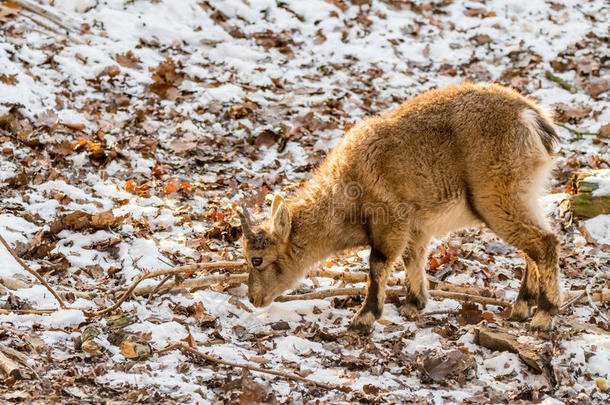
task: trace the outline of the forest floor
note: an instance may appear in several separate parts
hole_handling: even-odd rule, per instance
[[[130,313],[134,323],[122,329],[150,345],[154,353],[143,360],[134,359],[129,345],[117,346],[103,318],[93,343],[83,337],[91,318],[86,313],[110,306],[117,297],[110,293],[131,283],[144,272],[223,260],[241,260],[240,227],[235,208],[244,199],[267,214],[273,191],[289,196],[310,173],[349,127],[366,116],[385,112],[421,91],[467,80],[500,82],[555,109],[561,138],[550,194],[541,201],[562,242],[561,269],[565,291],[608,288],[610,267],[610,215],[580,222],[566,208],[568,181],[575,171],[610,167],[610,126],[609,5],[604,1],[525,2],[514,0],[460,1],[272,0],[180,1],[158,0],[46,0],[39,3],[11,1],[0,4],[0,233],[27,264],[39,272],[73,309],[59,309],[56,299],[0,246],[0,343],[27,355],[38,379],[5,378],[0,397],[7,402],[114,403],[300,402],[451,403],[609,403],[610,340],[607,301],[598,312],[587,302],[574,304],[558,315],[553,334],[530,332],[527,323],[508,322],[501,306],[464,305],[455,299],[431,300],[424,312],[441,311],[410,323],[400,318],[394,301],[388,302],[372,336],[360,337],[343,333],[363,298],[358,296],[275,303],[260,310],[249,305],[244,284],[223,282],[204,288],[128,297],[117,312]],[[427,274],[434,280],[472,287],[492,298],[511,301],[516,297],[524,264],[521,254],[485,229],[470,229],[433,241]],[[475,325],[506,329],[540,355],[540,371],[525,364],[515,352],[489,350],[476,342]],[[221,359],[289,373],[345,389],[328,389],[266,374],[219,365],[177,350],[158,352],[176,340]],[[367,252],[359,250],[320,264],[320,268],[360,274],[367,268]],[[299,291],[340,287],[340,281],[305,279]],[[166,286],[200,277],[197,272],[166,280]],[[157,286],[163,278],[145,280],[140,286]],[[34,309],[52,309],[50,315],[26,313]],[[44,4],[44,13],[27,5]]]

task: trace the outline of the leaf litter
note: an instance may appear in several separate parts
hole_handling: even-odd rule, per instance
[[[609,250],[589,243],[558,212],[571,171],[605,167],[610,149],[604,130],[609,124],[607,34],[603,29],[609,10],[603,2],[517,5],[492,0],[466,7],[458,2],[337,1],[263,3],[186,1],[175,7],[164,1],[116,1],[98,5],[85,1],[43,3],[51,12],[79,22],[82,46],[32,22],[15,1],[0,5],[2,73],[0,77],[0,231],[22,258],[70,296],[71,306],[96,309],[109,303],[106,293],[129,283],[144,272],[185,264],[240,258],[237,204],[247,198],[268,213],[270,191],[294,191],[349,126],[368,115],[383,112],[421,91],[466,79],[500,81],[554,108],[561,123],[577,131],[600,134],[582,137],[562,128],[560,155],[545,208],[562,239],[562,270],[566,290],[583,288],[596,270],[608,272]],[[223,285],[127,300],[120,308],[121,317],[138,320],[112,331],[106,322],[92,327],[80,311],[58,311],[50,315],[1,314],[0,342],[32,358],[41,381],[5,378],[4,399],[27,402],[43,396],[63,403],[85,398],[146,403],[193,403],[219,400],[247,403],[272,403],[276,401],[486,403],[518,401],[608,402],[608,330],[587,305],[576,305],[559,317],[555,336],[532,335],[526,324],[507,322],[499,309],[450,300],[429,302],[426,311],[442,312],[410,323],[401,319],[394,304],[388,303],[382,320],[370,338],[344,334],[347,323],[361,303],[361,297],[278,303],[261,310],[249,306],[244,285]],[[467,286],[492,297],[514,300],[522,272],[523,258],[487,230],[468,230],[433,242],[427,273],[435,281]],[[256,373],[198,362],[175,352],[153,353],[178,340],[222,359],[261,365],[351,387],[351,391],[325,390]],[[2,250],[5,266],[0,270],[2,307],[10,311],[54,307],[55,302]],[[491,349],[476,342],[476,329],[496,324],[510,330],[513,350]],[[365,269],[362,255],[343,255],[325,264],[331,269]],[[520,346],[544,354],[542,373],[521,360]],[[546,70],[575,90],[574,94],[544,74]],[[93,292],[96,298],[83,298],[78,292]],[[601,279],[594,288],[608,285]]]

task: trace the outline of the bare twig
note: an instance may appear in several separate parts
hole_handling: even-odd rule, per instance
[[[168,274],[153,290],[149,295],[147,300],[146,303],[147,304],[149,303],[156,292],[173,276],[172,274]]]
[[[556,125],[557,125],[580,137],[584,136],[585,135],[590,135],[597,136],[601,135],[601,132],[594,132],[596,133],[588,132],[584,132],[576,130],[565,125],[560,123],[556,123]]]
[[[162,276],[174,274],[188,273],[203,270],[207,270],[221,268],[227,268],[243,266],[245,262],[231,262],[227,261],[225,262],[218,262],[204,263],[193,265],[185,266],[177,268],[161,270],[142,274],[133,282],[116,302],[111,306],[91,313],[87,313],[88,316],[93,317],[103,315],[116,309],[130,296],[137,286],[138,284],[147,279]]]
[[[38,279],[52,294],[56,299],[62,309],[68,309],[60,295],[56,292],[40,274],[36,271],[32,269],[24,262],[20,259],[4,238],[0,234],[0,241],[5,247],[17,262],[28,272]]]
[[[15,379],[21,379],[22,377],[21,369],[19,365],[7,356],[0,352],[0,367],[5,372],[7,376],[12,377]]]
[[[555,75],[551,72],[551,71],[547,70],[545,72],[545,76],[550,80],[556,83],[561,87],[573,94],[575,94],[577,91],[576,87],[571,84],[563,79]]]
[[[22,367],[19,372],[21,378],[30,378],[35,377],[39,379],[37,372],[30,366],[30,358],[21,352],[18,351],[7,345],[0,344],[0,353],[7,357],[6,358],[11,359],[20,364]]]
[[[168,285],[165,289],[159,291],[162,294],[180,290],[205,287],[221,283],[238,284],[246,282],[248,278],[248,274],[217,274],[191,279],[186,279],[172,285]],[[148,286],[138,288],[133,291],[133,294],[137,296],[142,296],[151,294],[156,287]]]
[[[606,323],[606,324],[610,324],[610,320],[609,320],[607,315],[602,311],[599,308],[594,302],[591,292],[591,287],[594,283],[600,274],[603,274],[598,270],[598,271],[587,285],[585,289],[587,296],[587,297],[589,304],[593,309]]]
[[[570,299],[560,307],[560,312],[563,311],[568,308],[575,303],[581,300],[586,294],[586,289],[581,292],[576,294]]]
[[[57,309],[26,309],[20,310],[16,309],[14,310],[0,309],[0,314],[9,314],[13,313],[20,314],[32,314],[39,315],[48,314],[52,313],[57,312]]]
[[[0,284],[10,290],[18,290],[24,288],[31,288],[32,284],[13,277],[7,276],[0,276]],[[79,291],[70,290],[62,289],[56,289],[57,293],[64,299],[69,295],[73,295],[80,298],[91,299],[97,297],[99,293],[92,291],[85,292]]]
[[[288,295],[277,297],[274,301],[283,302],[297,300],[302,300],[321,299],[330,297],[356,295],[362,295],[366,293],[366,288],[343,288],[339,289],[330,289],[304,294],[292,295]],[[510,302],[493,298],[455,292],[436,290],[428,291],[431,297],[454,299],[462,301],[466,301],[475,302],[488,305],[495,305],[505,307],[511,305]],[[386,289],[386,296],[403,296],[407,294],[406,290],[401,288],[399,289]]]
[[[78,45],[85,44],[81,40],[76,37],[72,35],[66,35],[65,33],[51,25],[48,24],[35,17],[36,13],[26,13],[22,12],[21,15],[29,19],[36,24],[50,31],[56,35],[63,36],[70,41]],[[41,30],[35,30],[43,33],[48,36],[48,33]]]
[[[297,375],[273,370],[265,369],[247,364],[236,363],[220,359],[201,352],[196,349],[189,346],[185,343],[181,342],[170,342],[169,346],[157,352],[162,353],[173,350],[179,350],[185,354],[189,353],[210,362],[225,365],[230,367],[246,369],[257,372],[278,376],[287,379],[297,381],[324,388],[328,390],[338,389],[344,391],[350,390],[349,388],[342,386],[324,383],[305,378]]]
[[[312,270],[307,274],[311,277],[331,278],[337,280],[348,283],[353,283],[368,282],[368,274],[364,273],[348,272],[325,270]],[[438,281],[433,279],[429,279],[431,290],[440,290],[475,295],[482,295],[481,289],[475,286],[469,285],[458,285],[442,281]],[[404,280],[396,277],[389,277],[387,281],[387,286],[399,286],[404,285]]]
[[[19,5],[24,9],[29,11],[46,19],[52,22],[58,26],[69,32],[73,32],[78,33],[79,29],[76,27],[67,25],[64,21],[66,20],[66,16],[59,15],[57,13],[30,0],[18,0]]]
[[[420,316],[425,316],[444,315],[454,315],[459,313],[461,311],[457,310],[436,310],[438,311],[433,311],[421,313]]]

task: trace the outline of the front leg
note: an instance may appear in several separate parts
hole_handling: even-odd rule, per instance
[[[375,320],[379,319],[383,312],[383,307],[385,299],[385,292],[386,284],[390,271],[390,267],[386,256],[382,253],[374,248],[372,248],[369,261],[370,263],[370,271],[365,301],[363,305],[353,318],[348,330],[362,334],[370,334],[373,330]]]

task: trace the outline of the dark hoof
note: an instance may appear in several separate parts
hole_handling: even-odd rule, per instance
[[[523,321],[529,318],[532,314],[532,307],[527,301],[523,300],[516,300],[513,304],[510,316],[509,315],[508,320],[513,321]]]
[[[351,322],[347,331],[356,333],[359,335],[368,335],[372,333],[374,329],[374,325],[375,319],[374,315],[370,313],[361,316],[361,315],[357,314]]]
[[[410,303],[405,303],[400,307],[399,311],[400,315],[406,319],[411,321],[416,319],[418,318],[420,313],[420,309],[415,305]]]
[[[553,315],[545,311],[541,311],[539,310],[532,319],[530,324],[530,328],[535,331],[551,331],[553,328]]]

